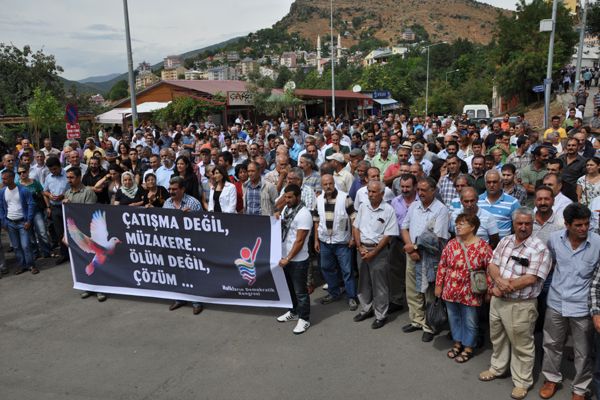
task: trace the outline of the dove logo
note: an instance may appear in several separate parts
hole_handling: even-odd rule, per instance
[[[247,247],[243,247],[240,251],[240,257],[234,261],[243,280],[247,281],[249,286],[251,286],[255,283],[256,279],[256,270],[254,265],[258,251],[260,247],[262,238],[258,237],[252,250]]]
[[[88,276],[92,275],[96,269],[104,264],[108,256],[113,255],[117,244],[122,243],[116,236],[109,239],[106,221],[106,213],[98,210],[93,213],[90,225],[90,236],[85,235],[77,226],[72,218],[67,218],[67,228],[70,237],[77,246],[86,253],[93,254],[94,256],[90,263],[86,266],[85,271]]]

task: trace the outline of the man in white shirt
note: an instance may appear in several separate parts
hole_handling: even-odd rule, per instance
[[[355,209],[358,210],[361,205],[369,202],[368,193],[368,184],[358,189],[356,194],[355,201]],[[381,181],[380,176],[380,172],[378,168],[374,167],[370,167],[367,171],[367,182],[376,181]],[[383,197],[383,202],[390,204],[395,197],[393,192],[390,188],[386,186]]]
[[[175,154],[172,149],[161,149],[160,152],[160,157],[162,165],[155,172],[157,180],[157,185],[163,186],[165,189],[169,189],[169,181],[173,174],[174,168]]]
[[[36,274],[40,271],[35,267],[33,253],[30,241],[30,230],[32,226],[34,213],[35,204],[30,191],[19,185],[15,184],[15,172],[9,169],[5,169],[1,175],[3,187],[0,191],[0,219],[2,224],[7,230],[9,235],[10,241],[15,253],[19,267],[15,274],[19,274],[24,272],[30,270],[32,274]]]
[[[312,217],[310,211],[301,203],[301,188],[297,185],[289,185],[284,189],[286,206],[282,213],[282,253],[283,257],[279,262],[279,266],[283,268],[290,293],[293,307],[284,314],[278,317],[277,321],[282,323],[292,321],[298,321],[293,331],[294,334],[303,334],[310,326],[310,300],[307,285],[307,280],[309,264],[308,241],[309,234],[312,227]]]
[[[552,208],[553,212],[561,219],[562,219],[564,209],[570,204],[572,203],[572,200],[570,199],[561,192],[562,186],[562,180],[557,174],[553,173],[548,173],[543,179],[543,184],[551,188],[554,194],[554,204]]]

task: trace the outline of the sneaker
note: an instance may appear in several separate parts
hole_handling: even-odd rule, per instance
[[[81,299],[85,299],[91,296],[92,294],[91,292],[85,291],[80,294]]]
[[[282,323],[286,322],[295,321],[299,319],[298,315],[295,314],[290,311],[289,311],[284,314],[278,317],[277,316],[277,321]]]
[[[352,298],[348,301],[349,306],[349,310],[352,311],[356,311],[358,308],[358,304],[356,300]]]
[[[104,302],[107,298],[107,296],[105,294],[101,293],[97,293],[97,300],[100,302]]]
[[[304,333],[310,326],[310,322],[307,321],[302,319],[298,319],[298,322],[293,330],[293,333],[297,335]]]
[[[323,286],[322,284],[322,289],[325,290],[327,290],[329,287],[327,283],[326,282]]]

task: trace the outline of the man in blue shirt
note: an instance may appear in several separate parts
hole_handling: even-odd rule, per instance
[[[64,227],[62,206],[62,202],[65,193],[69,187],[66,174],[61,167],[60,160],[56,157],[49,157],[46,161],[46,165],[50,173],[46,178],[44,184],[44,191],[43,193],[47,208],[47,213],[51,220],[56,234],[60,243],[60,258],[55,261],[57,265],[62,263],[68,260],[68,252],[67,248],[61,241],[64,235]]]
[[[592,381],[592,337],[594,327],[588,306],[588,298],[592,284],[592,279],[600,264],[600,236],[589,231],[591,212],[587,207],[577,202],[565,207],[564,216],[566,230],[560,230],[552,233],[548,242],[548,247],[552,255],[554,270],[553,276],[547,299],[547,309],[544,322],[543,339],[544,356],[542,368],[542,372],[546,380],[540,391],[540,396],[545,399],[552,397],[563,378],[560,370],[567,331],[571,331],[575,356],[575,376],[572,382],[573,399],[584,399]]]
[[[500,239],[511,234],[512,228],[512,214],[520,206],[518,200],[511,196],[503,193],[500,172],[495,169],[489,169],[485,175],[485,181],[486,191],[479,196],[478,207],[487,211],[494,215],[497,221]]]

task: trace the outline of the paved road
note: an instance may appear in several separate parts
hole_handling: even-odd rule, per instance
[[[66,264],[56,267],[44,267],[39,275],[6,275],[0,281],[0,400],[100,399],[105,400],[128,399],[333,399],[509,399],[512,386],[509,378],[487,383],[478,382],[477,374],[488,366],[490,350],[485,350],[466,364],[459,365],[445,357],[451,343],[443,336],[428,344],[420,342],[420,333],[405,334],[399,329],[407,320],[406,313],[395,315],[395,319],[378,331],[370,330],[370,322],[354,323],[343,302],[312,308],[312,327],[305,335],[295,336],[291,333],[292,324],[278,324],[274,319],[281,310],[208,305],[200,316],[193,316],[190,307],[168,312],[168,301],[120,296],[111,296],[106,303],[99,303],[93,298],[82,300],[72,288],[70,268]],[[571,396],[567,385],[555,398],[567,400]],[[527,398],[539,398],[536,392],[531,392]],[[314,294],[321,296],[324,292],[319,288]],[[542,385],[538,380],[535,391]]]

